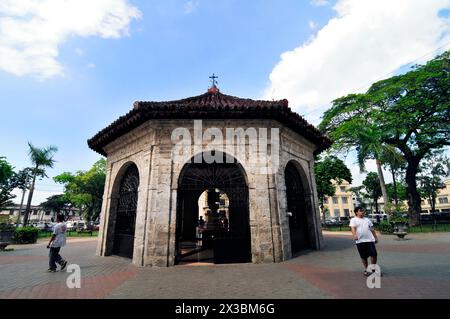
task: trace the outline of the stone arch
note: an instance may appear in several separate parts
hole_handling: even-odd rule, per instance
[[[213,249],[214,263],[241,262],[251,262],[251,247],[248,179],[244,169],[237,159],[220,150],[217,155],[224,160],[220,162],[206,163],[204,159],[197,161],[193,160],[204,152],[198,153],[185,163],[178,176],[177,185],[176,224],[175,238],[176,254],[175,259],[178,264],[183,257],[183,246],[185,242],[191,242],[198,239],[198,232],[196,215],[198,211],[198,198],[206,189],[211,197],[219,190],[225,193],[229,199],[229,229],[223,229],[218,226],[216,217],[217,207],[212,210],[211,219],[206,222],[206,228],[201,230],[202,240],[200,249]]]
[[[116,174],[113,183],[110,194],[109,210],[107,224],[107,235],[105,255],[118,255],[129,258],[133,258],[135,230],[138,200],[141,174],[137,164],[133,161],[127,161],[121,165]]]
[[[313,198],[314,194],[307,174],[301,164],[296,160],[289,160],[284,167],[284,181],[286,197],[286,207],[288,219],[291,255],[297,254],[304,250],[313,249],[318,248],[317,240],[315,207]]]

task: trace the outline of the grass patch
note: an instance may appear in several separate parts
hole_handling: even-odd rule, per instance
[[[327,226],[322,228],[323,230],[330,231],[351,231],[350,227],[345,225],[334,225],[330,226]]]
[[[75,231],[70,231],[66,232],[66,237],[97,237],[98,235],[98,231],[94,231],[93,230],[92,235],[89,233],[79,233]],[[38,238],[50,238],[52,234],[52,232],[39,232]]]
[[[450,232],[450,224],[437,224],[435,225],[431,224],[429,225],[420,225],[409,227],[408,232],[411,233],[419,233],[438,232]]]
[[[444,232],[450,232],[450,224],[437,224],[435,225],[431,224],[427,224],[425,225],[421,225],[413,226],[408,228],[408,233],[423,233]],[[337,225],[334,225],[330,226],[322,227],[323,230],[335,232],[344,231],[351,231],[350,227],[342,225],[342,226]],[[376,231],[380,231],[379,227],[375,225]],[[382,231],[382,233],[387,233]]]

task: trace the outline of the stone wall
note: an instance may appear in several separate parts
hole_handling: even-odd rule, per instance
[[[133,259],[133,264],[141,266],[173,266],[175,259],[175,234],[178,179],[184,164],[200,150],[191,146],[186,146],[192,153],[181,156],[181,160],[174,162],[173,150],[174,144],[171,139],[172,132],[177,128],[186,127],[194,137],[193,127],[194,123],[190,120],[161,120],[147,122],[109,144],[105,149],[107,155],[107,173],[101,217],[101,226],[97,254],[102,256],[111,255],[112,249],[117,193],[122,175],[130,163],[135,163],[139,170],[140,179]],[[247,159],[255,153],[254,145],[247,140],[243,146],[233,142],[233,147],[246,146],[246,152],[235,156],[245,171],[249,190],[249,203],[251,238],[252,262],[257,263],[277,262],[291,258],[288,220],[286,216],[286,202],[284,178],[284,169],[289,161],[294,160],[304,180],[307,203],[311,206],[310,220],[313,225],[311,235],[318,250],[322,245],[317,199],[313,170],[313,157],[314,145],[289,129],[282,127],[277,121],[263,120],[203,120],[203,131],[213,127],[218,128],[225,134],[225,128],[278,128],[280,133],[280,165],[278,169],[268,174],[262,174],[267,168],[259,163],[250,163]],[[226,151],[217,142],[203,144],[203,151],[211,149]],[[256,170],[261,173],[254,174]]]

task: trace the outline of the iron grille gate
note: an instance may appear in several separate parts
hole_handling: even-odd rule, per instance
[[[208,164],[203,162],[201,163],[191,163],[186,165],[183,169],[180,179],[178,192],[177,215],[177,253],[176,260],[180,261],[180,242],[195,231],[196,220],[198,217],[198,206],[197,202],[200,195],[203,191],[218,189],[226,193],[229,200],[229,231],[217,234],[214,240],[214,263],[248,262],[251,261],[251,251],[248,198],[248,189],[246,181],[241,168],[236,162],[232,163],[215,163]]]
[[[120,183],[118,203],[117,204],[116,219],[114,237],[113,254],[128,258],[132,258],[133,254],[135,227],[138,195],[139,177],[138,169],[135,165],[131,165],[126,171]]]
[[[301,181],[301,177],[296,167],[292,163],[288,163],[285,170],[285,177],[287,201],[288,211],[293,214],[289,217],[289,223],[291,243],[291,250],[293,254],[297,253],[303,250],[310,249],[310,245],[308,225],[306,213],[306,208],[304,191],[302,182]]]

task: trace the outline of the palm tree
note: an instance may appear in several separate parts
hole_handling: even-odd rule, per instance
[[[29,167],[28,167],[16,173],[16,187],[22,191],[22,197],[20,205],[16,223],[17,227],[19,224],[24,200],[26,191],[30,188],[30,184],[33,177],[33,169]]]
[[[389,204],[389,200],[386,186],[382,169],[382,164],[381,159],[383,154],[386,154],[396,150],[392,148],[384,145],[380,142],[379,133],[374,126],[368,125],[360,128],[357,134],[359,143],[358,147],[356,148],[357,154],[357,158],[358,162],[361,172],[365,171],[365,161],[370,158],[375,159],[376,163],[379,180],[385,207]]]
[[[34,146],[28,141],[30,159],[33,165],[32,170],[33,170],[32,175],[33,176],[30,189],[29,191],[27,204],[24,216],[23,226],[27,225],[28,221],[35,184],[37,176],[41,176],[42,177],[46,176],[45,172],[45,168],[53,168],[55,161],[53,158],[54,153],[58,150],[56,146],[49,146],[45,148],[38,148]]]
[[[391,172],[392,176],[393,184],[393,194],[395,206],[399,205],[398,193],[397,188],[397,175],[398,171],[402,170],[406,167],[406,162],[404,158],[400,152],[396,150],[396,148],[390,145],[386,145],[386,151],[382,153],[382,158],[383,164],[389,168]]]

